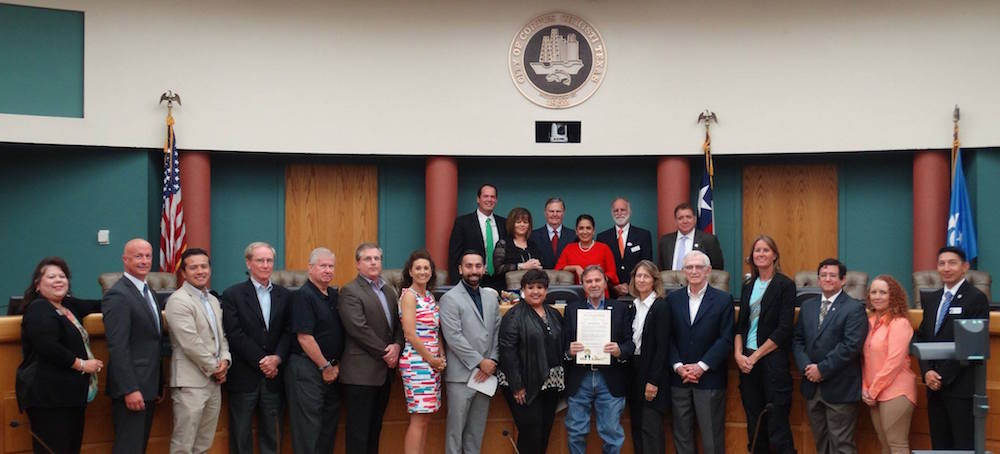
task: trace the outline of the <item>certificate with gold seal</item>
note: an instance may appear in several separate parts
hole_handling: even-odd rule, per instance
[[[576,354],[576,364],[587,365],[611,365],[611,355],[604,352],[604,346],[611,341],[611,310],[595,310],[581,309],[576,312],[577,318],[577,341],[583,344],[584,350]]]

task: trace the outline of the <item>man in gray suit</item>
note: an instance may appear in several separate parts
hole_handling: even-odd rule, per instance
[[[480,452],[491,397],[467,387],[470,377],[474,375],[477,382],[482,382],[495,373],[498,359],[498,336],[500,316],[497,292],[493,289],[479,286],[484,270],[484,261],[480,252],[469,250],[463,253],[458,270],[461,277],[460,283],[443,295],[440,304],[440,322],[446,345],[448,366],[445,370],[446,391],[448,398],[448,411],[446,429],[446,454],[475,454]]]
[[[383,417],[389,400],[393,371],[397,366],[403,342],[403,335],[398,313],[398,294],[382,280],[382,250],[374,243],[363,243],[356,248],[355,256],[358,276],[346,284],[340,294],[338,312],[346,335],[339,379],[343,388],[348,417],[345,426],[345,452],[377,454]]]
[[[112,399],[112,418],[114,431],[113,454],[145,453],[156,404],[162,391],[160,375],[162,318],[153,293],[145,281],[152,265],[152,245],[143,239],[133,239],[125,244],[123,255],[124,276],[103,296],[102,309],[109,355],[106,392]]]
[[[836,259],[828,258],[820,263],[817,270],[822,294],[801,304],[793,340],[793,354],[803,377],[800,388],[807,401],[807,412],[817,451],[821,454],[838,453],[857,453],[855,437],[857,403],[861,398],[861,376],[860,353],[868,332],[868,323],[864,304],[843,292],[847,267]]]

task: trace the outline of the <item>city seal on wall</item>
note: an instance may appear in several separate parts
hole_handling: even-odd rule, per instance
[[[604,78],[607,68],[607,54],[605,44],[599,32],[589,23],[578,16],[561,12],[550,12],[533,18],[514,35],[508,56],[508,65],[513,82],[520,92],[532,102],[546,108],[561,109],[575,106],[587,100],[598,89]]]

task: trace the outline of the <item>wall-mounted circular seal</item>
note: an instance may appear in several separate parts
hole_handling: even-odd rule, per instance
[[[531,101],[546,108],[561,109],[576,106],[591,97],[602,82],[607,70],[607,53],[604,41],[597,29],[580,17],[562,12],[550,12],[533,18],[515,34],[508,56],[508,65],[513,82],[520,92]]]

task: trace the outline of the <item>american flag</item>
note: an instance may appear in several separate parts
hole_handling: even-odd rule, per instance
[[[161,217],[160,262],[160,267],[162,271],[174,273],[178,270],[181,260],[181,255],[186,248],[186,232],[184,220],[180,178],[179,155],[176,146],[176,140],[173,127],[174,123],[173,117],[168,114],[167,121],[167,136],[164,151],[163,204]]]

